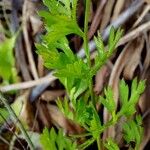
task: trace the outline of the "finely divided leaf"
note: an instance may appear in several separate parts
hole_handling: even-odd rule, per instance
[[[105,50],[105,48],[101,34],[98,32],[98,37],[96,38],[95,36],[94,39],[95,43],[100,57],[101,56],[104,54]]]
[[[105,148],[107,148],[107,150],[119,150],[119,148],[117,144],[110,138],[106,140],[108,141],[104,143]]]
[[[123,32],[124,31],[119,28],[116,32],[114,28],[115,27],[112,27],[110,33],[109,38],[109,42],[108,47],[110,55],[114,50],[115,49],[117,44],[121,37],[123,33]]]
[[[91,71],[92,76],[93,75],[97,74],[96,73],[106,62],[112,55],[113,54],[117,44],[123,33],[124,32],[120,29],[119,28],[116,32],[115,29],[112,27],[110,31],[109,39],[108,44],[108,50],[105,49],[104,44],[104,43],[100,34],[99,33],[97,39],[95,36],[94,38],[96,46],[98,51],[98,55],[95,58],[95,64]]]
[[[121,80],[119,85],[120,97],[120,98],[122,105],[126,104],[128,102],[129,90],[128,86],[125,82],[124,80]]]
[[[98,137],[99,139],[100,133],[101,135],[102,129],[101,122],[98,114],[93,105],[92,106],[91,105],[93,114],[90,124],[90,133],[91,131],[93,138],[94,136],[94,138],[96,141]]]
[[[142,124],[142,118],[139,116],[137,116],[135,120],[131,120],[124,124],[123,126],[124,138],[127,142],[127,143],[134,142],[135,142],[138,147],[141,142],[143,135],[143,127],[141,126]]]
[[[76,150],[76,143],[71,141],[70,139],[63,135],[63,131],[61,130],[58,131],[58,135],[55,131],[54,128],[51,128],[50,133],[49,131],[46,127],[43,131],[44,132],[40,135],[40,139],[43,149],[46,150]]]
[[[106,90],[105,88],[105,92],[104,90],[106,98],[100,97],[100,101],[107,109],[110,113],[114,112],[116,110],[116,106],[113,96],[113,92],[111,88],[109,86]]]
[[[128,86],[124,84],[126,83],[122,81],[120,84],[120,93],[122,105],[121,109],[119,113],[120,115],[124,115],[128,116],[133,115],[136,111],[135,106],[139,99],[140,95],[144,92],[145,86],[145,81],[141,81],[138,83],[137,84],[137,79],[135,78],[132,82],[131,91],[131,95],[129,99],[130,100],[127,100],[128,94],[127,96],[128,92],[128,87],[125,86]],[[127,93],[124,92],[127,91]],[[123,91],[124,90],[126,91]]]

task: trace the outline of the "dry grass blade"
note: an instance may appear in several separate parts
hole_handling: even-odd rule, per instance
[[[107,1],[103,14],[102,21],[100,27],[100,31],[103,31],[104,29],[108,24],[110,20],[111,14],[115,1],[116,0],[110,0],[108,1]]]
[[[99,2],[99,5],[96,11],[96,13],[94,17],[90,28],[88,36],[90,40],[96,31],[98,27],[98,26],[100,23],[102,17],[102,13],[101,15],[104,5],[106,4],[106,0],[102,0],[102,2]]]
[[[95,80],[94,92],[96,92],[96,94],[99,94],[102,90],[104,86],[104,84],[106,81],[106,79],[110,73],[110,70],[108,66],[106,65],[104,66],[98,71],[96,75]]]
[[[113,21],[117,19],[124,6],[125,1],[123,1],[117,0],[117,1],[115,5],[114,12],[113,10],[113,15],[111,21]]]
[[[135,49],[131,56],[130,60],[129,60],[127,65],[125,66],[123,74],[124,78],[128,80],[132,80],[134,76],[134,73],[138,65],[140,65],[141,61],[141,55],[144,45],[144,40],[143,36],[141,37],[140,37],[135,41],[137,44],[136,43],[134,49]]]

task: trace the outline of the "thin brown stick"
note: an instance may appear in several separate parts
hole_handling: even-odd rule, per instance
[[[150,5],[149,5],[145,6],[145,7],[143,11],[140,16],[139,16],[137,20],[134,24],[133,27],[136,27],[143,19],[150,9]]]
[[[119,44],[118,42],[118,46],[122,45],[128,42],[129,41],[131,41],[136,38],[140,35],[143,34],[143,33],[148,31],[149,29],[150,31],[150,21],[147,22],[140,26],[135,29],[120,39]]]
[[[29,4],[28,1],[29,0],[27,0],[24,2],[23,11],[23,32],[25,41],[27,54],[31,70],[32,76],[33,74],[34,79],[38,79],[38,74],[36,68],[35,62],[32,54],[31,44],[29,40],[29,35],[27,29],[28,22],[29,18],[29,14],[27,12],[27,5]]]
[[[34,80],[20,83],[8,85],[6,86],[0,87],[0,91],[2,92],[6,92],[14,90],[18,90],[30,88],[32,87],[46,83],[50,83],[54,81],[54,80],[57,78],[52,75],[48,75],[48,76],[41,78],[37,80]]]

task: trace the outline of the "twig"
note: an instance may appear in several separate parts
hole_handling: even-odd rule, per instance
[[[14,84],[13,84],[6,86],[0,87],[0,91],[2,92],[6,92],[14,90],[26,89],[29,88],[39,85],[46,83],[50,84],[50,83],[56,79],[56,77],[55,77],[51,74],[49,75],[48,75],[45,77],[41,78],[37,80],[34,80],[20,83]]]
[[[126,43],[131,40],[132,40],[136,38],[141,34],[149,30],[150,28],[150,21],[148,22],[147,22],[140,26],[135,29],[120,39],[119,44],[118,42],[118,46],[122,45]]]
[[[134,23],[133,27],[136,27],[143,19],[150,9],[150,5],[149,5],[145,6],[145,7],[142,13],[138,18],[136,22]]]
[[[34,79],[38,79],[38,75],[35,64],[34,59],[32,54],[31,43],[29,41],[29,35],[27,30],[27,26],[28,22],[27,22],[29,18],[29,14],[27,12],[27,7],[28,1],[26,1],[28,0],[24,1],[23,12],[23,32],[25,41],[27,54],[29,62],[31,68],[31,72],[34,78]]]

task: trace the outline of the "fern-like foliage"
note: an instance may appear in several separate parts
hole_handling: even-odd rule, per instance
[[[113,96],[113,92],[111,88],[109,86],[108,88],[104,90],[104,93],[106,97],[105,98],[101,97],[100,98],[100,102],[106,107],[104,108],[108,108],[106,109],[111,113],[115,112],[113,111],[116,110],[116,106]]]
[[[119,86],[120,90],[120,98],[122,106],[120,111],[119,113],[120,117],[121,115],[130,116],[136,112],[135,106],[137,103],[141,94],[144,92],[145,86],[145,81],[140,81],[138,84],[137,79],[136,77],[132,82],[131,91],[131,95],[129,99],[129,89],[124,80],[121,81]]]
[[[119,86],[121,105],[121,109],[116,113],[116,107],[115,101],[113,97],[113,90],[109,87],[104,90],[104,97],[100,96],[99,100],[98,102],[104,106],[108,111],[111,114],[112,118],[107,122],[105,124],[101,122],[101,119],[96,109],[96,105],[95,104],[96,100],[92,90],[92,80],[94,76],[97,72],[107,61],[113,54],[117,45],[117,44],[123,33],[122,29],[117,29],[111,28],[107,46],[105,46],[102,36],[98,32],[98,37],[94,37],[95,42],[97,50],[97,54],[94,60],[94,64],[91,65],[89,58],[90,58],[88,48],[85,47],[88,47],[86,31],[83,32],[80,28],[77,23],[76,15],[77,7],[77,0],[44,0],[44,4],[48,7],[48,11],[41,11],[39,14],[44,20],[47,33],[42,37],[42,43],[36,45],[37,49],[38,49],[37,53],[43,57],[46,67],[55,71],[54,75],[58,77],[58,78],[62,83],[64,85],[68,95],[68,98],[65,97],[64,100],[58,100],[57,103],[58,106],[65,116],[73,121],[83,127],[86,131],[82,136],[88,136],[88,139],[81,144],[78,145],[78,149],[85,149],[95,141],[97,141],[98,147],[99,149],[100,145],[100,138],[102,134],[107,128],[116,124],[119,119],[123,116],[127,118],[135,113],[135,106],[140,96],[144,90],[144,80],[137,83],[137,79],[133,80],[132,85],[130,97],[129,96],[129,88],[123,80],[120,82]],[[44,146],[55,150],[56,148],[61,149],[67,149],[67,150],[76,148],[76,144],[74,144],[74,147],[71,147],[72,141],[65,137],[64,139],[61,129],[57,135],[53,128],[49,133],[47,129],[45,129],[41,137],[41,141]],[[66,36],[73,33],[77,35],[84,39],[84,43],[86,56],[87,61],[84,61],[72,52],[71,48],[69,47],[69,43]],[[117,150],[119,149],[116,143],[111,139],[106,139],[108,140],[101,144],[106,148],[112,150]],[[91,4],[89,1],[86,1],[86,6]],[[128,127],[124,127],[125,133],[126,133]],[[126,134],[125,138],[128,139],[128,135]],[[65,147],[66,143],[70,147]],[[85,16],[85,25],[87,20]],[[86,17],[88,12],[85,11]],[[61,139],[62,143],[58,143]],[[79,134],[78,138],[81,136]]]
[[[96,57],[95,58],[95,64],[91,71],[92,75],[95,75],[99,68],[106,63],[107,60],[111,57],[114,52],[118,42],[121,37],[123,33],[123,30],[119,29],[117,30],[113,28],[115,27],[112,27],[110,31],[109,39],[108,41],[108,45],[107,49],[105,48],[104,43],[102,37],[100,33],[98,33],[98,37],[94,37],[94,39],[97,49],[98,53]]]
[[[44,0],[44,4],[48,7],[49,12],[42,11],[38,14],[44,18],[46,24],[46,28],[48,32],[46,36],[44,38],[49,42],[51,43],[56,41],[69,34],[74,33],[82,37],[83,36],[83,32],[81,30],[78,26],[76,19],[76,12],[77,0],[59,0],[61,1],[53,0]]]
[[[89,73],[90,69],[83,61],[83,60],[74,55],[72,51],[69,46],[68,40],[67,40],[66,36],[73,33],[83,37],[83,33],[81,29],[79,27],[76,20],[77,0],[59,0],[61,1],[53,0],[44,0],[44,4],[48,7],[48,11],[42,11],[38,14],[44,18],[46,30],[47,30],[47,34],[43,36],[43,43],[41,44],[37,44],[36,46],[38,50],[37,53],[41,55],[43,57],[45,64],[46,67],[50,69],[55,69],[55,76],[57,76],[64,85],[70,95],[74,93],[79,93],[75,95],[70,99],[76,99],[81,92],[79,91],[83,91],[86,90],[87,86],[85,84],[85,88],[81,90],[81,86],[86,83],[87,83],[90,77],[86,75]],[[76,87],[75,89],[72,87]]]
[[[133,147],[137,150],[139,149],[139,146],[141,142],[143,137],[143,133],[142,120],[141,116],[136,116],[135,120],[129,120],[128,122],[123,125],[124,138],[127,143],[131,145],[132,145],[132,141],[133,142],[135,143],[135,147]]]
[[[119,148],[117,144],[110,138],[106,140],[108,141],[104,143],[105,148],[107,148],[107,150],[119,150]]]
[[[49,131],[46,127],[43,131],[43,132],[40,136],[40,141],[42,145],[44,150],[76,150],[76,143],[71,141],[70,139],[64,136],[62,130],[59,130],[57,134],[54,129],[55,128],[51,128],[50,133]]]

